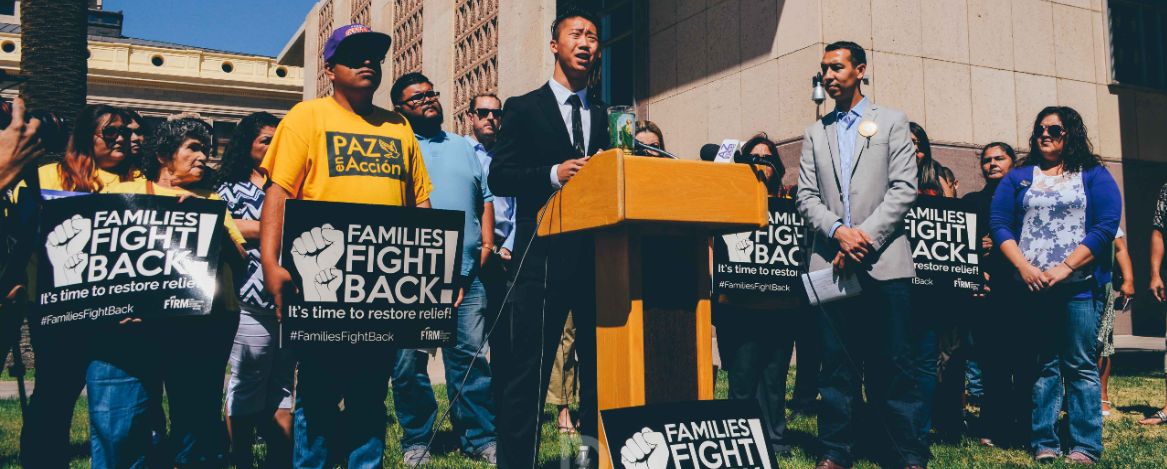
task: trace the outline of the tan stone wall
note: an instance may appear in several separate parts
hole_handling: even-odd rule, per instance
[[[680,152],[693,155],[702,143],[749,136],[760,129],[778,140],[800,139],[802,129],[816,117],[815,107],[809,99],[811,75],[817,71],[823,45],[836,40],[851,39],[868,49],[870,85],[864,91],[875,102],[905,111],[912,119],[924,125],[933,141],[961,146],[980,145],[999,139],[1023,147],[1034,116],[1044,105],[1071,105],[1082,113],[1099,153],[1111,160],[1123,155],[1118,122],[1118,97],[1110,92],[1102,0],[655,0],[650,5],[650,46],[648,115],[664,129],[668,141]]]

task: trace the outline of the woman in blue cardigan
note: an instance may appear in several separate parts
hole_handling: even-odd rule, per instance
[[[1056,427],[1064,392],[1068,404],[1069,440],[1065,446],[1069,462],[1092,464],[1102,456],[1102,424],[1099,376],[1095,361],[1099,315],[1093,304],[1095,282],[1092,278],[1094,259],[1107,255],[1121,217],[1121,196],[1115,182],[1093,150],[1080,114],[1070,107],[1047,107],[1037,115],[1030,141],[1030,154],[1002,180],[992,199],[991,235],[1015,269],[1014,278],[1029,293],[1020,297],[1023,314],[1034,315],[1035,323],[1045,327],[1033,335],[1039,355],[1039,368],[1033,394],[1031,449],[1037,462],[1047,462],[1059,458],[1062,453]]]

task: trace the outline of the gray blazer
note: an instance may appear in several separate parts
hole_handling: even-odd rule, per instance
[[[865,260],[870,276],[878,281],[914,277],[915,273],[908,240],[903,234],[903,225],[906,214],[916,199],[917,166],[906,115],[894,109],[881,107],[869,102],[863,116],[855,125],[871,120],[877,124],[876,133],[868,138],[857,134],[850,187],[851,224],[869,235],[874,242],[875,252]],[[837,243],[828,236],[831,227],[842,220],[844,211],[841,191],[836,117],[833,111],[806,129],[802,148],[797,196],[797,209],[810,225],[814,233],[809,266],[812,271],[830,267],[838,249]]]

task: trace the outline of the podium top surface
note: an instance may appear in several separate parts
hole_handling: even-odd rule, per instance
[[[625,155],[620,149],[597,153],[541,210],[537,235],[544,236],[632,224],[660,228],[709,233],[743,231],[764,226],[768,223],[766,189],[747,165]]]

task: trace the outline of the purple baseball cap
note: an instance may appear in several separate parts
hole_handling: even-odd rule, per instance
[[[373,31],[367,26],[360,24],[351,24],[335,29],[331,34],[325,44],[323,52],[324,61],[330,61],[339,52],[359,51],[368,52],[376,55],[383,56],[387,53],[391,43],[391,37],[386,34]]]

